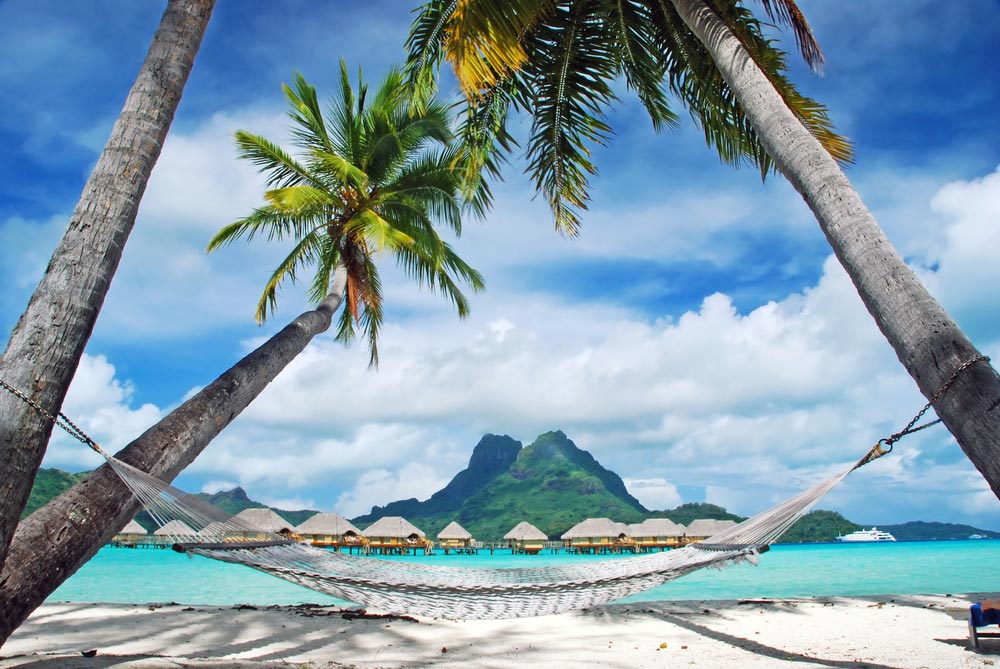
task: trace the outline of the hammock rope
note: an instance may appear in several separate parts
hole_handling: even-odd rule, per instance
[[[701,568],[749,562],[755,564],[759,555],[851,472],[889,452],[876,443],[858,462],[810,489],[702,542],[659,553],[566,565],[518,568],[458,568],[347,555],[297,542],[256,528],[105,453],[108,463],[153,516],[178,551],[247,566],[325,594],[394,613],[462,619],[504,618],[553,614],[616,600],[657,586]]]
[[[462,619],[485,619],[546,615],[616,600],[660,585],[698,569],[747,562],[756,564],[757,557],[851,472],[890,452],[897,440],[941,421],[913,427],[966,369],[990,358],[980,355],[963,363],[902,431],[880,440],[855,464],[819,484],[702,542],[660,553],[568,565],[503,569],[457,568],[345,555],[295,541],[284,536],[265,532],[110,455],[61,412],[56,417],[19,390],[0,379],[0,386],[32,406],[36,411],[103,456],[161,529],[157,533],[167,535],[178,551],[250,567],[339,598],[396,613]]]

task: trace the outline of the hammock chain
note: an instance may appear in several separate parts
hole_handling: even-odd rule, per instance
[[[29,397],[23,392],[0,379],[0,386],[23,401],[34,409],[41,415],[55,424],[60,427],[73,437],[91,448],[100,454],[105,455],[103,451],[98,444],[94,441],[78,426],[62,412],[58,412],[58,417],[51,414],[35,401]]]
[[[880,450],[885,451],[875,456],[876,457],[891,451],[894,443],[898,441],[903,437],[923,430],[942,422],[940,418],[934,420],[922,425],[914,427],[934,403],[938,401],[957,379],[962,372],[978,362],[990,362],[990,357],[980,354],[960,365],[929,400],[925,405],[909,422],[903,429],[886,438],[880,439],[876,446]],[[881,448],[884,443],[886,448]]]

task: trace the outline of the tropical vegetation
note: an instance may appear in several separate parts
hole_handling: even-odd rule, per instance
[[[139,204],[171,124],[213,10],[215,0],[170,0],[146,57],[105,146],[88,179],[67,228],[25,310],[15,326],[0,360],[0,379],[52,415],[57,415],[80,361],[136,220]],[[30,405],[9,392],[0,392],[0,458],[6,474],[0,482],[0,570],[4,565],[11,542],[55,425]]]
[[[495,176],[515,141],[507,130],[507,116],[511,109],[532,115],[532,127],[526,150],[529,174],[551,203],[557,227],[575,233],[587,200],[587,176],[597,172],[589,160],[590,147],[605,141],[611,132],[602,112],[614,98],[612,82],[620,76],[645,105],[656,128],[674,121],[663,89],[669,90],[701,125],[709,142],[727,162],[755,164],[764,174],[773,169],[783,174],[806,202],[870,314],[925,397],[996,494],[1000,495],[1000,401],[1000,377],[938,302],[928,292],[889,241],[837,163],[849,159],[847,143],[831,131],[824,108],[798,94],[785,78],[783,55],[762,35],[760,24],[739,0],[541,0],[432,0],[423,5],[410,33],[408,65],[409,79],[418,97],[433,89],[437,67],[444,59],[452,63],[470,109],[464,133],[485,176]],[[793,0],[761,0],[769,17],[792,27],[806,61],[817,66],[823,59],[805,18]],[[886,436],[889,444],[901,435]]]
[[[374,297],[380,298],[371,255],[383,240],[413,277],[451,297],[462,315],[467,308],[456,282],[462,279],[478,290],[482,282],[429,227],[427,217],[440,218],[457,229],[457,210],[441,193],[454,193],[453,178],[440,172],[450,151],[424,152],[422,143],[415,140],[426,128],[410,126],[399,137],[388,133],[383,146],[371,148],[369,168],[373,174],[396,174],[397,193],[380,200],[373,193],[343,191],[338,196],[391,203],[385,210],[375,208],[299,238],[298,245],[304,248],[313,243],[325,254],[313,257],[310,252],[288,257],[298,263],[311,258],[321,266],[313,283],[314,292],[322,285],[330,290],[313,310],[305,312],[117,453],[118,458],[162,480],[171,481],[319,334],[326,331],[343,303],[353,299],[360,323],[373,345],[377,329]],[[70,575],[99,550],[139,509],[139,503],[106,464],[21,522],[12,542],[0,589],[0,643]],[[323,196],[314,183],[295,190],[297,174],[268,193],[272,206],[297,202],[309,212]],[[376,132],[390,122],[404,120],[400,98],[389,95],[398,114],[363,117],[373,125],[360,130]],[[396,160],[398,147],[410,147],[412,162],[394,173],[379,160]],[[348,101],[343,114],[355,114],[364,104],[364,88],[356,104]],[[365,183],[366,176],[344,166],[356,186]],[[360,268],[360,283],[349,284],[351,268]],[[286,234],[278,219],[286,213],[277,213],[273,235]],[[286,220],[291,225],[308,223],[309,219],[293,215]],[[341,335],[349,327],[341,318]],[[264,229],[250,225],[246,233]],[[299,92],[310,93],[305,82]],[[378,359],[373,346],[370,359]],[[328,235],[331,226],[340,233]]]
[[[333,273],[340,266],[346,271],[346,308],[341,312],[337,339],[351,341],[357,323],[366,336],[372,364],[378,364],[377,338],[383,319],[382,287],[376,263],[377,254],[386,250],[411,277],[449,297],[463,318],[470,308],[458,285],[463,282],[477,291],[484,287],[481,275],[466,264],[437,232],[434,223],[443,223],[459,235],[464,204],[448,107],[434,98],[418,110],[410,107],[401,73],[392,69],[370,99],[360,73],[357,92],[350,83],[345,61],[340,62],[340,89],[332,101],[329,116],[323,114],[315,89],[298,73],[292,86],[283,86],[294,127],[294,142],[304,154],[297,158],[264,137],[240,130],[235,134],[240,158],[253,162],[267,177],[266,205],[222,229],[209,243],[209,251],[242,238],[266,236],[268,240],[292,241],[292,249],[271,274],[256,308],[257,320],[263,321],[276,304],[278,287],[286,280],[295,280],[302,268],[315,267],[309,294],[317,302],[328,294]],[[473,199],[469,207],[481,214]]]

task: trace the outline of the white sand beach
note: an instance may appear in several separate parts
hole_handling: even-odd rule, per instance
[[[806,598],[785,600],[652,602],[607,605],[553,616],[494,621],[463,621],[345,616],[343,609],[316,606],[234,607],[188,606],[176,603],[139,605],[56,603],[42,605],[0,649],[0,667],[24,669],[81,669],[115,667],[216,667],[221,668],[308,667],[628,667],[681,666],[704,667],[784,667],[789,666],[947,669],[991,666],[1000,661],[1000,639],[985,639],[980,650],[969,650],[965,617],[969,604],[997,593],[973,593],[962,595]]]

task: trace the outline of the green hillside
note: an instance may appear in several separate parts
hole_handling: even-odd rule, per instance
[[[778,540],[782,543],[806,543],[833,542],[838,535],[847,534],[861,528],[860,526],[848,520],[836,512],[824,510],[817,510],[805,515],[795,524]]]
[[[299,525],[318,512],[313,510],[283,510],[268,506],[250,499],[242,487],[237,488],[212,494],[200,493],[196,495],[214,506],[230,514],[235,515],[246,509],[253,508],[269,508],[294,526]]]
[[[37,474],[26,506],[20,518],[23,519],[55,497],[85,478],[90,472],[83,472],[75,474],[52,468],[40,468]]]
[[[652,514],[648,517],[665,517],[675,522],[686,526],[696,519],[734,520],[738,522],[745,520],[745,518],[731,513],[722,507],[708,503],[685,503],[673,509]]]
[[[991,538],[1000,538],[1000,533],[976,528],[965,524],[917,521],[911,521],[903,524],[887,525],[879,525],[879,529],[889,532],[899,541],[922,540],[940,540],[965,539],[975,534]]]
[[[577,447],[562,431],[543,433],[528,447],[506,435],[485,435],[475,447],[467,468],[455,475],[449,484],[424,501],[411,498],[373,507],[371,513],[351,519],[362,530],[381,516],[403,516],[433,538],[449,523],[456,520],[479,540],[498,540],[521,521],[528,521],[554,539],[585,518],[606,517],[623,523],[638,523],[646,518],[665,517],[686,526],[697,518],[744,520],[719,506],[707,503],[686,503],[670,510],[648,511],[628,492],[620,476],[598,464],[591,454]],[[814,511],[803,518],[779,539],[782,543],[827,542],[862,527],[833,511]],[[1000,539],[1000,533],[960,524],[916,521],[895,525],[878,525],[900,540],[964,539],[974,535]],[[252,500],[241,487],[223,492],[197,495],[231,515],[249,508],[270,508],[295,527],[318,512],[313,510],[281,511]],[[72,474],[56,469],[40,469],[22,518],[82,479],[90,472]],[[136,519],[148,529],[155,529],[151,519],[143,512]]]

